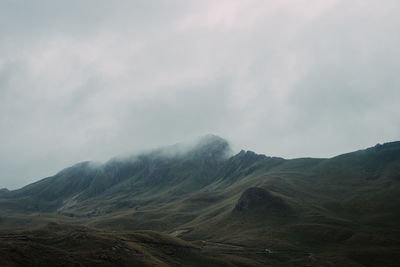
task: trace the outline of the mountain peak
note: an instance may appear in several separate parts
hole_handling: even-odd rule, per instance
[[[232,155],[232,151],[230,145],[228,141],[216,135],[208,134],[189,141],[181,142],[171,146],[169,146],[152,151],[150,154],[154,156],[158,156],[170,158],[171,157],[199,158],[205,158],[224,159]]]
[[[210,134],[202,136],[196,139],[196,147],[206,147],[210,149],[215,148],[225,148],[230,147],[229,142],[226,140],[218,136]]]
[[[232,155],[232,151],[230,145],[228,141],[216,135],[208,134],[195,139],[193,143],[189,146],[188,154],[196,157],[217,158],[219,159],[226,158]]]

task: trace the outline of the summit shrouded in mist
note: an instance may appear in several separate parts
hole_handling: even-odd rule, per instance
[[[40,203],[36,206],[28,205],[27,209],[52,210],[60,206],[62,202],[71,197],[75,199],[83,199],[111,192],[125,191],[134,189],[161,186],[167,188],[175,184],[179,188],[178,192],[184,193],[188,190],[193,191],[201,188],[209,183],[214,179],[221,164],[233,154],[228,142],[224,138],[209,134],[188,141],[141,153],[135,153],[127,157],[116,157],[104,163],[86,161],[64,169],[53,176],[44,179],[14,191],[4,191],[5,196],[16,197],[29,195],[38,199]]]
[[[164,148],[159,150],[160,154],[181,156],[197,158],[196,157],[202,158],[225,159],[230,156],[232,156],[233,152],[228,141],[216,135],[209,134],[197,138],[190,141],[179,143],[175,145]]]

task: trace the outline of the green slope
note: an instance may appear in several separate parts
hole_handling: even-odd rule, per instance
[[[126,158],[117,158],[103,164],[85,162],[66,169],[55,175],[15,191],[1,190],[0,195],[0,212],[3,229],[14,227],[34,227],[50,221],[62,221],[110,231],[125,231],[154,230],[172,234],[191,242],[201,242],[209,249],[223,248],[229,251],[243,252],[248,257],[254,257],[253,252],[267,251],[270,263],[296,266],[303,264],[353,266],[389,266],[399,262],[400,248],[400,199],[400,142],[389,143],[327,159],[306,158],[287,160],[244,151],[232,156],[228,142],[221,138],[210,135],[191,143],[177,145]]]

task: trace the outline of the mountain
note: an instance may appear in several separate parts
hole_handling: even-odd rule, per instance
[[[174,189],[169,191],[179,194],[196,190],[211,182],[220,163],[226,159],[231,153],[229,145],[224,139],[209,134],[192,142],[178,144],[142,154],[123,158],[115,158],[103,164],[90,162],[82,162],[63,170],[51,177],[46,178],[15,191],[4,192],[2,196],[12,202],[18,200],[12,208],[24,211],[36,211],[53,212],[60,208],[64,208],[64,204],[73,202],[104,195],[139,192],[152,196],[159,191],[164,191],[168,186],[175,185]],[[18,202],[23,204],[18,206]]]
[[[0,229],[12,234],[4,238],[0,232],[0,240],[5,240],[18,248],[26,245],[26,241],[16,240],[22,230],[31,243],[25,249],[35,255],[40,255],[37,247],[45,246],[52,251],[63,250],[62,255],[70,259],[71,267],[78,261],[83,265],[107,265],[117,264],[116,258],[124,256],[105,253],[103,245],[93,246],[93,250],[106,257],[102,259],[74,254],[66,243],[48,243],[55,238],[63,240],[83,227],[92,240],[108,240],[110,236],[116,235],[125,240],[124,246],[131,246],[155,261],[138,260],[136,264],[149,265],[159,262],[169,265],[203,266],[208,264],[215,265],[252,266],[394,266],[400,262],[400,232],[398,228],[400,221],[400,142],[388,143],[327,159],[302,158],[289,160],[257,154],[250,151],[242,151],[234,155],[227,140],[213,135],[208,135],[195,140],[127,157],[112,159],[105,163],[81,162],[54,175],[14,191],[0,190]],[[144,246],[136,236],[157,235],[159,239],[169,239],[162,245]],[[166,254],[163,247],[176,247],[177,242],[184,245],[184,252]],[[117,263],[121,266],[132,264],[131,258]],[[14,258],[5,257],[4,263],[16,263]],[[43,239],[36,239],[37,233],[44,233]],[[57,260],[56,252],[48,258]],[[60,234],[55,233],[54,223]]]

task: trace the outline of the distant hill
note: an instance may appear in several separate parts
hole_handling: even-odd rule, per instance
[[[183,143],[124,158],[115,158],[105,163],[82,162],[61,171],[55,175],[13,191],[0,189],[0,229],[22,228],[27,229],[41,227],[50,222],[81,225],[86,227],[118,232],[151,230],[168,233],[192,243],[198,249],[214,249],[216,253],[242,255],[237,261],[230,258],[225,261],[235,265],[244,265],[255,266],[254,258],[261,265],[265,264],[297,266],[306,265],[313,266],[392,266],[400,262],[400,173],[400,142],[388,143],[327,159],[302,158],[289,160],[257,154],[250,151],[242,151],[234,155],[227,141],[214,135],[208,135],[187,143]]]

